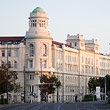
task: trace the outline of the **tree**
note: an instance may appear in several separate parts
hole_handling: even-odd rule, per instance
[[[5,67],[0,67],[0,93],[2,97],[2,94],[7,92],[7,87],[8,87],[8,92],[12,91],[14,88],[15,81],[18,77],[17,76],[17,72],[15,71],[9,71],[7,65],[3,66]],[[7,71],[8,69],[8,73],[7,75]],[[7,86],[7,85],[8,85],[8,86]]]
[[[105,88],[105,79],[106,77],[106,90],[109,95],[110,93],[110,75],[105,75],[107,76],[103,77],[95,78],[97,77],[90,78],[88,84],[90,92],[93,91],[97,90],[96,89],[96,86],[100,86],[102,90],[103,89]],[[102,92],[104,92],[103,90]]]
[[[90,92],[93,91],[97,90],[96,89],[96,86],[100,86],[100,83],[98,78],[94,77],[92,78],[90,78],[88,84]]]
[[[58,79],[58,77],[57,79],[55,75],[48,76],[43,74],[42,77],[42,83],[44,83],[44,84],[39,86],[41,91],[42,88],[42,94],[47,94],[45,93],[51,94],[55,92],[56,86],[59,87],[61,86],[61,83]]]

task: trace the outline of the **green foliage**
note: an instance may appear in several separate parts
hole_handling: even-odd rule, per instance
[[[85,95],[83,99],[83,101],[92,101],[96,100],[96,95],[88,94],[89,95]]]
[[[110,75],[106,75],[106,85],[107,93],[110,92]]]
[[[15,81],[17,78],[17,73],[14,71],[9,71],[7,67],[8,66],[4,66],[4,68],[1,68],[0,66],[0,94],[6,93],[7,89],[7,84],[8,86],[8,92],[12,91],[14,88]],[[8,71],[8,76],[7,73],[7,69]]]
[[[92,77],[94,78],[90,78],[88,84],[90,92],[93,91],[97,90],[96,89],[96,86],[99,86],[104,89],[105,87],[105,77],[101,77],[97,78],[98,77]],[[110,91],[110,75],[106,75],[106,88],[108,94]],[[102,92],[104,92],[103,90]]]
[[[0,104],[7,104],[7,99],[2,99],[4,98],[0,99]]]
[[[61,82],[57,80],[59,79],[55,77],[55,75],[48,76],[46,75],[42,75],[42,83],[44,83],[44,85],[40,85],[39,88],[40,86],[40,90],[42,86],[42,91],[45,95],[47,91],[48,94],[51,94],[55,92],[56,86],[60,87],[61,86]]]
[[[110,104],[110,97],[108,100],[108,104]]]
[[[90,92],[93,91],[97,90],[96,89],[96,86],[101,86],[101,85],[98,78],[94,77],[95,78],[90,78],[88,84]]]

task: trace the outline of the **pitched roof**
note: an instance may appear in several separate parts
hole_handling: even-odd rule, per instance
[[[18,40],[22,41],[21,40],[25,37],[23,36],[3,36],[5,37],[0,36],[0,41],[8,42],[12,40],[12,41],[16,42]]]
[[[72,47],[70,45],[59,42],[55,41],[52,41],[53,44],[59,45],[63,45],[63,44],[67,47]]]

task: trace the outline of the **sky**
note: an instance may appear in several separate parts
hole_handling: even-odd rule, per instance
[[[17,36],[22,35],[23,37],[28,29],[28,19],[30,12],[32,12],[33,9],[37,7],[41,7],[48,15],[49,19],[49,30],[52,34],[53,40],[58,41],[63,43],[67,43],[65,41],[67,37],[67,34],[74,35],[79,34],[84,35],[85,40],[86,39],[90,39],[91,40],[92,38],[97,39],[100,46],[100,47],[99,51],[102,53],[110,53],[110,44],[109,46],[110,38],[110,0],[0,0],[0,36]]]

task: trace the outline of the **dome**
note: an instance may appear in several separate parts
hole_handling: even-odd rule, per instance
[[[37,13],[37,12],[41,13],[45,13],[45,12],[42,8],[38,7],[37,7],[31,12],[33,13]]]

